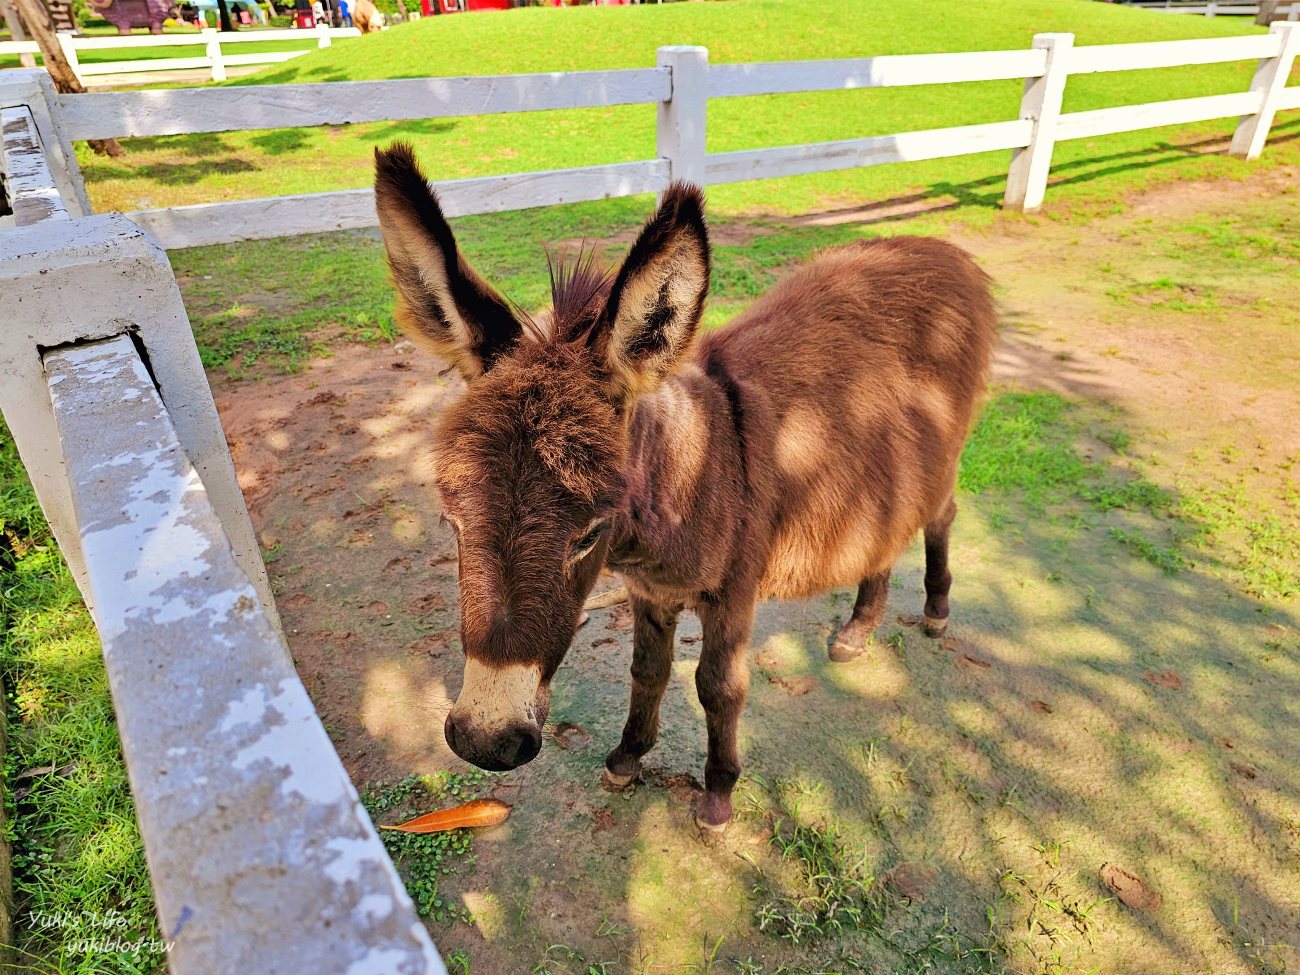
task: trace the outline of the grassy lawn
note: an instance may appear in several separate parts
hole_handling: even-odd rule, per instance
[[[705,44],[716,63],[971,50],[1025,49],[1036,31],[1073,31],[1079,45],[1234,35],[1261,31],[1243,18],[1178,17],[1082,0],[990,0],[977,4],[946,0],[921,5],[824,1],[740,0],[735,3],[651,5],[627,8],[524,9],[490,17],[432,17],[266,69],[233,85],[652,66],[660,44]],[[130,155],[117,160],[81,156],[96,207],[127,209],[365,186],[372,146],[403,137],[414,141],[434,178],[452,178],[641,159],[653,154],[655,108],[649,105],[614,108],[130,140]],[[711,152],[827,140],[1014,118],[1023,84],[1015,80],[962,85],[720,99],[710,103],[708,141]],[[1003,189],[1005,152],[713,188],[710,195],[715,213],[796,213],[920,193],[951,197],[978,207],[995,207]],[[1121,190],[1198,171],[1205,161],[1183,146],[1231,132],[1230,121],[1063,143],[1057,147],[1053,199],[1105,203]],[[1067,111],[1243,90],[1255,66],[1245,63],[1079,76],[1068,83]],[[1217,159],[1210,164],[1232,173],[1234,167]]]

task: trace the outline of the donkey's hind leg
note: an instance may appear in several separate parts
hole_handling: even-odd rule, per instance
[[[948,564],[948,554],[950,529],[956,513],[956,502],[950,497],[938,514],[924,529],[926,562],[925,579],[926,600],[924,606],[924,633],[933,639],[942,636],[947,626],[949,613],[949,595],[952,579]]]
[[[829,659],[834,662],[845,662],[856,658],[864,652],[873,632],[884,618],[890,575],[888,570],[878,575],[861,581],[851,617],[838,633],[829,651]]]

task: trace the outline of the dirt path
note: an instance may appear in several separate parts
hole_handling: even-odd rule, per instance
[[[617,739],[626,705],[630,651],[626,609],[594,612],[556,679],[551,721],[573,724],[527,768],[493,778],[492,790],[515,807],[509,824],[477,838],[477,860],[451,882],[477,923],[433,926],[443,952],[466,951],[474,973],[784,971],[1277,972],[1300,965],[1300,650],[1294,606],[1247,599],[1210,562],[1170,577],[1119,548],[1104,532],[984,498],[966,500],[955,531],[954,638],[937,643],[897,618],[920,610],[921,574],[915,551],[899,565],[879,646],[853,665],[829,665],[825,642],[851,605],[850,593],[762,607],[753,640],[754,681],[741,739],[748,765],[736,822],[721,843],[703,844],[691,825],[691,805],[704,757],[703,720],[693,692],[699,623],[685,618],[649,780],[630,796],[607,796],[596,785],[605,752]],[[1300,237],[1296,173],[1274,173],[1247,183],[1169,188],[1088,227],[1037,220],[962,239],[998,280],[1006,323],[996,382],[1059,392],[1106,417],[1155,481],[1176,489],[1179,476],[1239,473],[1262,498],[1300,450],[1298,266],[1295,253],[1265,241]],[[216,386],[217,399],[271,572],[294,659],[357,784],[462,766],[444,746],[441,718],[459,682],[454,550],[428,486],[430,417],[457,391],[432,362],[403,346],[343,349],[292,377]],[[832,892],[812,877],[855,878],[851,859],[808,838],[832,835],[891,890],[864,919],[817,912]],[[768,839],[786,837],[787,857]]]

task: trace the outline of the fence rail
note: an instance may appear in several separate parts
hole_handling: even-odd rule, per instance
[[[671,178],[714,184],[1011,149],[1006,206],[1030,211],[1043,203],[1055,142],[1237,116],[1241,118],[1231,151],[1248,159],[1257,156],[1277,111],[1295,106],[1300,89],[1284,87],[1300,43],[1300,25],[1279,22],[1267,34],[1214,39],[1074,47],[1072,34],[1039,34],[1029,50],[892,56],[843,60],[710,65],[704,48],[662,48],[656,68],[483,77],[440,78],[102,93],[58,96],[58,114],[67,139],[151,136],[644,104],[658,105],[657,158],[607,165],[446,181],[436,184],[453,214],[472,214],[661,191]],[[708,99],[803,92],[1016,79],[1026,80],[1018,119],[819,143],[706,153]],[[137,211],[129,215],[170,248],[374,226],[376,222],[370,190],[343,191]],[[1069,113],[1061,112],[1067,80],[1073,74],[1137,70],[1255,59],[1259,66],[1249,91]]]
[[[0,151],[0,172],[4,176],[5,194],[9,204],[11,226],[27,226],[45,220],[67,220],[68,215],[37,134],[37,130],[30,111],[23,105],[0,110],[0,131],[3,141]]]
[[[70,138],[77,139],[170,135],[256,129],[299,127],[652,103],[666,101],[672,97],[671,75],[666,69],[621,70],[518,75],[501,77],[431,78],[212,88],[191,88],[64,95],[59,98],[60,112]]]
[[[322,25],[312,30],[279,29],[221,32],[211,27],[190,34],[135,35],[100,37],[85,37],[64,32],[56,35],[64,55],[79,78],[141,72],[208,68],[214,81],[227,80],[226,66],[281,63],[310,53],[310,49],[282,52],[259,52],[236,54],[223,52],[223,45],[279,41],[315,42],[318,49],[330,47],[334,39],[358,37],[362,34],[357,28],[332,28]],[[78,52],[161,47],[202,47],[205,53],[202,57],[137,59],[121,61],[81,63]],[[0,54],[40,54],[39,46],[32,41],[0,41]]]
[[[1247,16],[1255,16],[1260,12],[1261,4],[1254,2],[1236,2],[1236,0],[1222,0],[1218,2],[1198,3],[1179,0],[1128,0],[1125,5],[1143,9],[1182,14],[1198,14],[1209,17],[1228,15]],[[1284,16],[1290,21],[1300,21],[1300,2],[1279,3],[1274,11],[1275,15]]]

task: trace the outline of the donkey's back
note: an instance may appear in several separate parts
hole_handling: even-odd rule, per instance
[[[961,248],[930,238],[902,237],[856,243],[825,251],[781,281],[730,326],[706,337],[696,355],[704,371],[729,376],[742,395],[744,444],[751,499],[763,513],[751,521],[750,546],[766,552],[768,564],[761,588],[763,596],[798,597],[884,574],[919,530],[943,517],[951,502],[957,463],[986,372],[997,324],[987,276]]]

